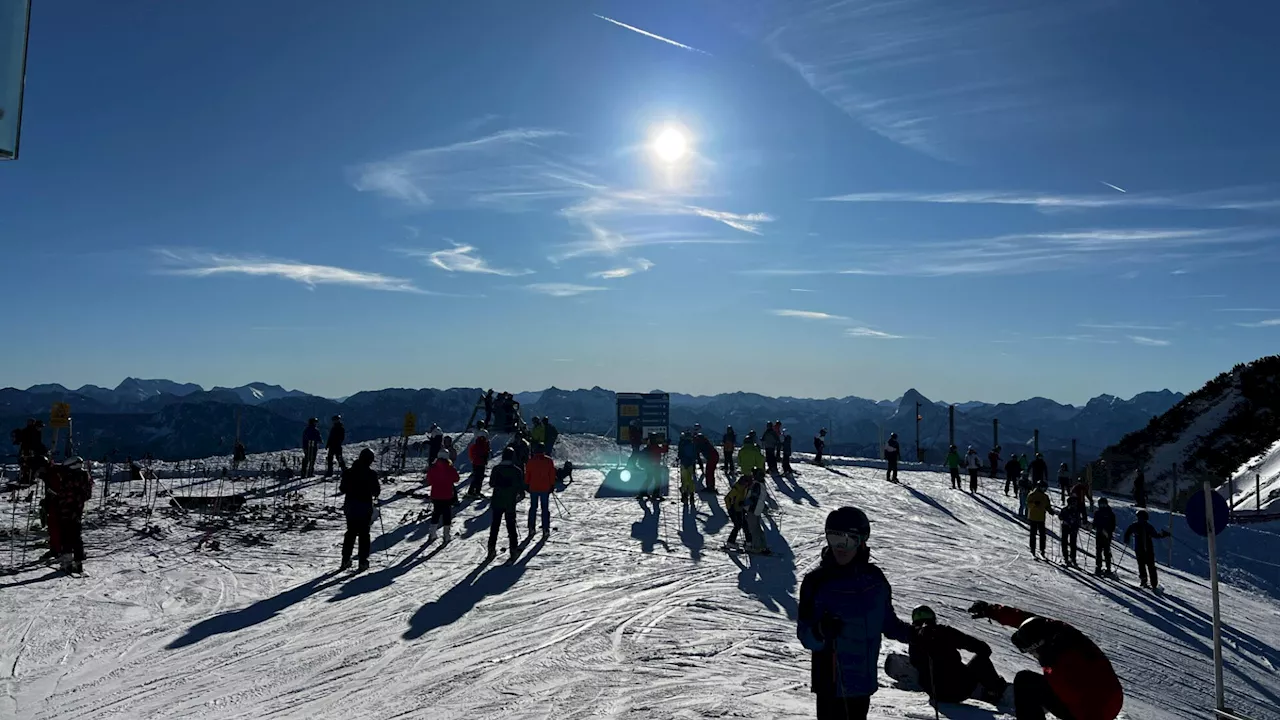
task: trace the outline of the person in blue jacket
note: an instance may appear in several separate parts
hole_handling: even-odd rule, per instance
[[[871,562],[867,542],[870,532],[869,520],[862,510],[846,506],[833,511],[826,518],[825,529],[827,542],[819,567],[805,575],[800,591],[797,634],[802,644],[812,652],[811,671],[811,691],[816,694],[817,720],[864,720],[869,710],[871,695],[877,691],[881,635],[905,643],[910,642],[911,626],[897,616],[893,609],[891,587],[883,572]]]

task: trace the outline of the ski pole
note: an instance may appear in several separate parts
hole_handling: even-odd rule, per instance
[[[380,507],[381,503],[375,506],[378,517],[380,528],[380,538],[382,541],[383,548],[382,553],[384,565],[386,565],[387,557],[387,544],[385,528]]]
[[[558,493],[552,492],[551,494],[553,499],[557,505],[558,509],[562,512],[562,516],[566,518],[572,518],[564,503],[559,498]]]

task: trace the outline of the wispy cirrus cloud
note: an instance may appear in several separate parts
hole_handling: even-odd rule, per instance
[[[1090,334],[1066,334],[1064,335],[1050,335],[1033,337],[1033,339],[1039,341],[1054,341],[1074,343],[1113,344],[1118,344],[1118,341],[1114,339],[1101,337]]]
[[[589,274],[589,277],[603,279],[619,279],[650,270],[655,265],[650,261],[643,258],[636,258],[631,260],[631,264],[625,266],[607,269]]]
[[[1129,335],[1128,337],[1133,343],[1146,346],[1163,347],[1171,345],[1171,341],[1167,340],[1138,335]]]
[[[475,254],[477,250],[474,246],[453,243],[454,247],[450,249],[432,251],[416,249],[399,248],[395,251],[407,257],[418,258],[437,268],[449,272],[488,274],[511,277],[533,274],[534,271],[526,269],[505,269],[492,267],[487,261]]]
[[[568,283],[537,283],[524,286],[529,291],[554,297],[571,297],[607,289],[599,286],[590,286]]]
[[[1103,185],[1123,194],[1127,194],[1129,192],[1127,190],[1111,183],[1104,181],[1098,181]]]
[[[1280,318],[1275,318],[1255,322],[1239,323],[1235,323],[1236,326],[1247,328],[1257,328],[1276,327],[1280,326]]]
[[[801,310],[787,309],[777,309],[769,311],[771,315],[781,317],[795,318],[807,320],[834,321],[850,321],[848,317],[831,314],[823,312]]]
[[[318,285],[342,285],[381,291],[423,294],[436,294],[417,287],[409,280],[377,273],[352,270],[339,267],[265,258],[161,249],[156,251],[162,261],[162,267],[157,270],[163,274],[196,277],[210,277],[220,275],[242,275],[258,277],[275,277],[300,283],[313,289]]]
[[[895,339],[905,339],[906,336],[892,334],[867,327],[854,327],[848,328],[844,331],[845,335],[850,337],[888,340]]]
[[[619,21],[605,16],[593,13],[594,17],[639,34],[686,50],[710,56],[710,53],[692,46],[682,43]]]
[[[1218,312],[1233,312],[1256,313],[1280,313],[1280,309],[1259,307],[1234,307],[1232,308],[1219,308],[1215,310]],[[1214,297],[1225,297],[1225,295],[1215,295]]]
[[[915,204],[1021,206],[1047,211],[1103,209],[1114,208],[1153,208],[1157,209],[1263,211],[1280,210],[1280,192],[1275,188],[1234,188],[1196,193],[1162,194],[1125,193],[1121,194],[1079,194],[1018,191],[982,190],[928,192],[916,191],[889,191],[859,192],[816,198],[820,202],[869,203],[911,203]]]
[[[1157,325],[1128,322],[1114,322],[1112,323],[1080,323],[1079,327],[1091,329],[1106,330],[1154,331],[1171,331],[1175,327],[1167,325]]]

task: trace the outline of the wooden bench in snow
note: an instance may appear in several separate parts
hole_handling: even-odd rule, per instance
[[[227,513],[234,512],[242,508],[247,500],[243,494],[232,494],[234,495],[210,496],[174,496],[170,498],[170,505],[185,511],[200,510],[205,512],[220,513]]]

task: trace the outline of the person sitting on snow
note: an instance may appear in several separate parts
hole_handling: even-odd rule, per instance
[[[916,671],[921,689],[930,696],[931,703],[959,703],[973,696],[975,689],[982,687],[981,700],[998,706],[1009,684],[997,672],[991,660],[991,649],[988,644],[949,626],[938,624],[935,612],[929,606],[921,605],[912,611],[912,628],[909,650],[910,663]],[[962,661],[961,649],[974,655],[967,664]]]

